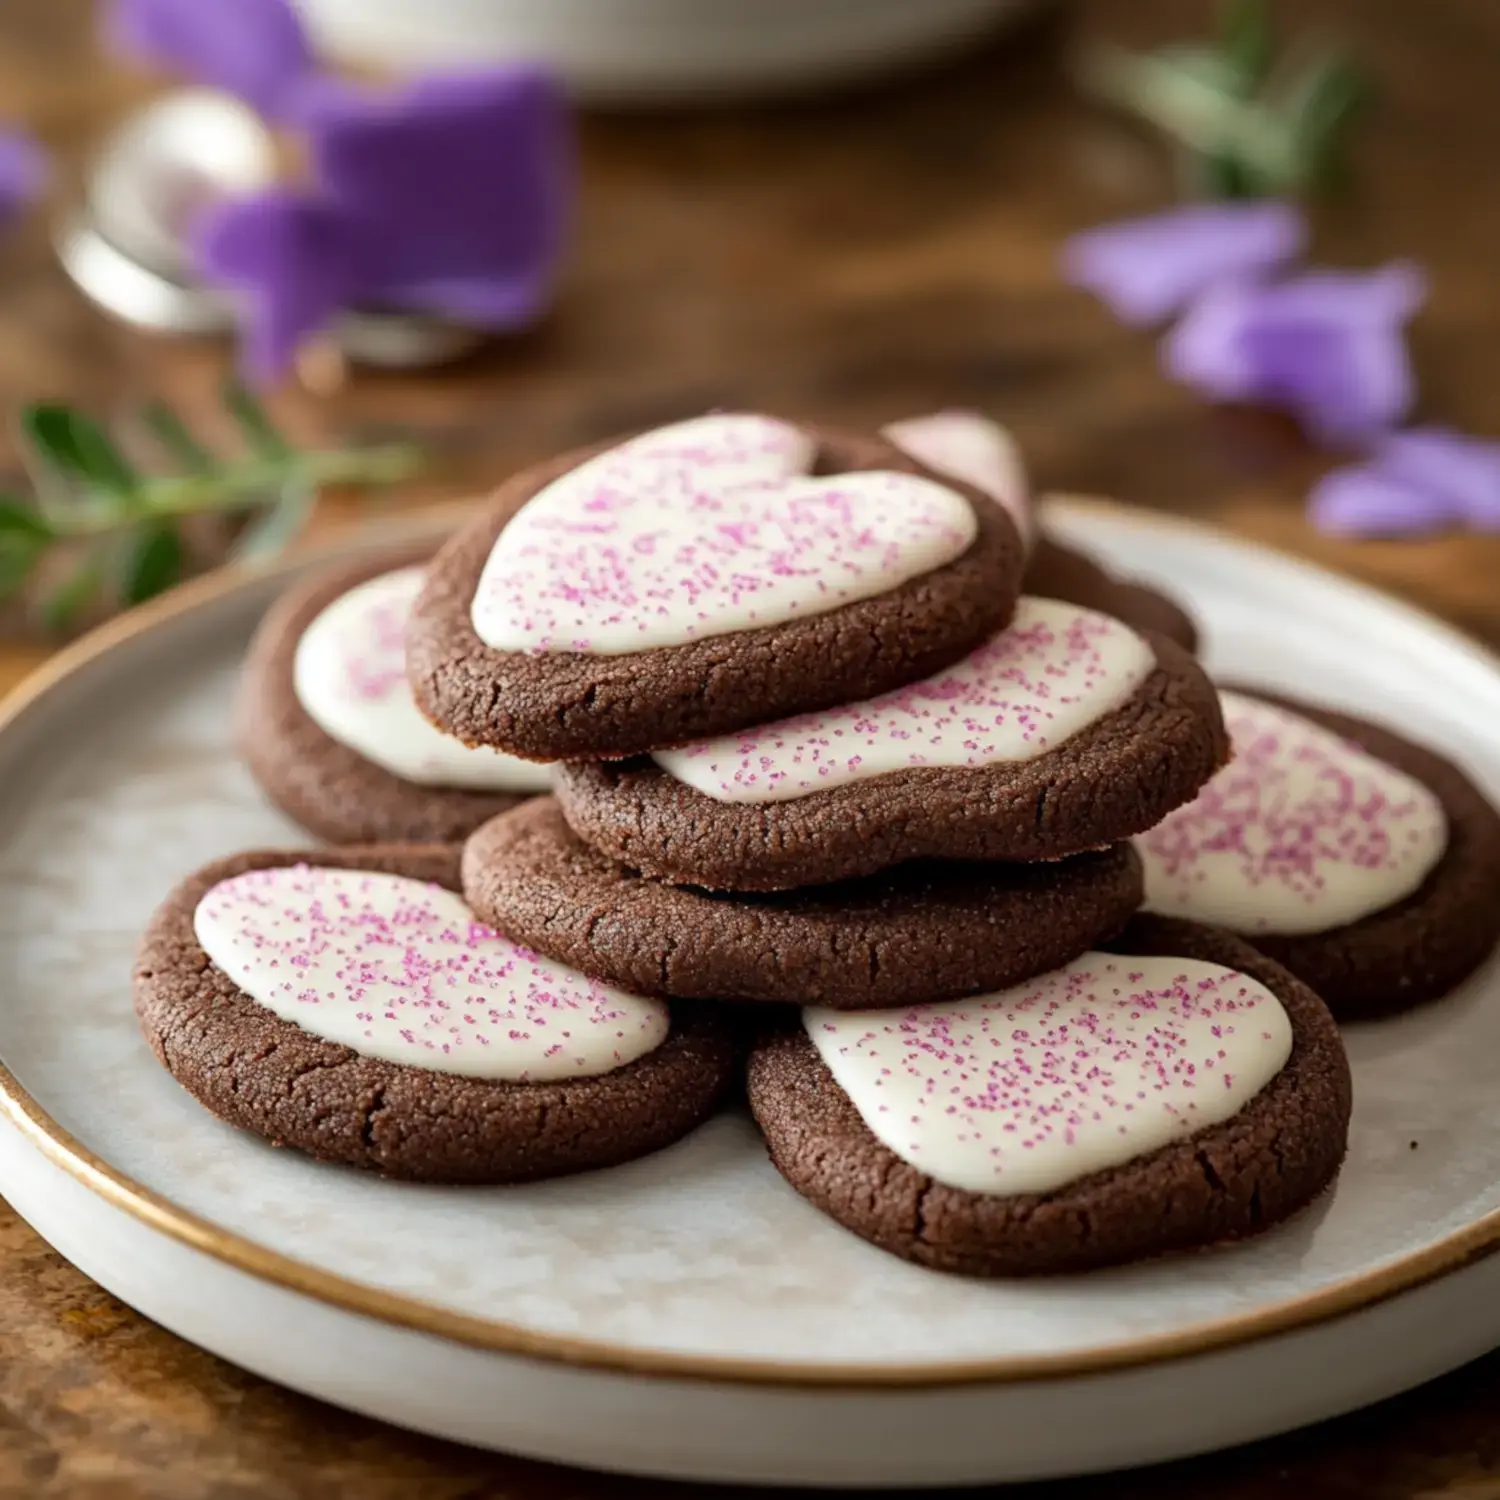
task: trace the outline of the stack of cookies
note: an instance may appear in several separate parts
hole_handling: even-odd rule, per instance
[[[1294,1212],[1329,1185],[1345,1153],[1351,1085],[1335,1022],[1302,973],[1353,1006],[1378,966],[1409,1002],[1452,985],[1495,941],[1493,911],[1476,928],[1477,887],[1500,873],[1500,824],[1458,771],[1367,726],[1216,691],[1190,653],[1193,625],[1168,599],[1118,580],[1038,532],[1015,456],[998,428],[954,413],[865,436],[750,415],[713,415],[563,458],[513,478],[430,563],[398,556],[312,581],[267,617],[245,676],[238,729],[248,763],[276,803],[339,849],[244,854],[193,876],[162,907],[141,951],[136,1005],[158,1057],[213,1111],[276,1142],[401,1177],[515,1182],[624,1161],[679,1139],[732,1096],[740,1077],[773,1161],[793,1188],[839,1223],[892,1252],[940,1269],[987,1275],[1084,1268],[1249,1234]]]

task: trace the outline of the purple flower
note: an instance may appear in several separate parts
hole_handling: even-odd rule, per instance
[[[44,190],[48,175],[48,160],[41,147],[30,137],[18,131],[0,130],[0,228],[16,217]]]
[[[1324,476],[1310,491],[1307,512],[1314,526],[1333,535],[1376,537],[1416,536],[1448,528],[1454,519],[1450,508],[1445,502],[1426,491],[1368,464],[1339,468]]]
[[[142,62],[184,74],[236,95],[270,119],[285,120],[295,115],[297,95],[316,70],[311,44],[289,0],[114,0],[105,21],[108,38],[117,50]]]
[[[1444,428],[1418,428],[1390,434],[1377,445],[1372,462],[1333,471],[1315,486],[1309,498],[1309,515],[1317,527],[1336,534],[1363,536],[1412,536],[1465,526],[1480,531],[1500,531],[1500,442],[1471,438]]]
[[[1417,267],[1398,261],[1371,273],[1308,272],[1272,286],[1228,282],[1204,293],[1162,342],[1163,361],[1170,375],[1215,400],[1267,403],[1292,410],[1314,435],[1333,442],[1368,439],[1398,423],[1412,404],[1413,384],[1403,327],[1425,297],[1425,282]]]
[[[1447,503],[1455,519],[1477,530],[1500,530],[1500,442],[1472,438],[1449,429],[1428,427],[1410,429],[1388,435],[1377,449],[1377,462],[1385,475],[1420,488]]]
[[[274,190],[210,211],[202,244],[203,269],[210,279],[246,291],[250,304],[242,356],[247,375],[266,383],[285,371],[308,336],[326,328],[352,299],[348,280],[360,257],[360,241],[347,224],[323,204],[303,199],[290,190]]]
[[[1094,292],[1124,323],[1154,324],[1177,312],[1210,287],[1227,280],[1238,282],[1265,276],[1298,257],[1306,241],[1306,224],[1296,207],[1279,201],[1267,201],[1193,205],[1150,216],[1106,225],[1073,236],[1064,246],[1062,260],[1065,277],[1073,284]]]
[[[341,307],[423,310],[486,328],[506,330],[531,322],[546,306],[566,231],[572,184],[570,137],[565,101],[550,74],[519,68],[479,75],[426,80],[391,96],[357,93],[330,85],[306,93],[303,111],[314,186],[307,190],[280,188],[220,206],[206,218],[200,242],[199,266],[208,281],[245,291],[252,306],[246,363],[252,376],[268,380],[286,368],[304,338],[324,328]]]

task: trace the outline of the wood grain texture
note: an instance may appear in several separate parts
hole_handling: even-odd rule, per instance
[[[547,326],[440,375],[363,377],[328,401],[284,391],[275,408],[299,437],[414,430],[439,453],[439,469],[402,501],[474,492],[515,466],[615,431],[720,405],[755,405],[865,426],[951,403],[981,406],[1012,424],[1043,487],[1104,493],[1211,521],[1392,588],[1500,644],[1500,538],[1451,537],[1415,544],[1359,544],[1316,537],[1299,513],[1306,486],[1324,464],[1284,423],[1256,414],[1207,410],[1160,378],[1150,337],[1118,327],[1097,304],[1057,282],[1054,252],[1068,231],[1162,202],[1168,180],[1158,151],[1069,94],[1060,62],[1080,31],[1143,44],[1195,32],[1207,22],[1204,0],[1092,1],[943,72],[834,102],[770,110],[588,120],[583,127],[584,205],[561,306]],[[639,1500],[730,1492],[601,1479],[475,1453],[384,1429],[242,1375],[141,1320],[72,1271],[0,1207],[0,1495],[80,1500],[358,1495],[363,1500]],[[1490,0],[1305,0],[1282,16],[1344,27],[1378,78],[1383,102],[1361,135],[1357,189],[1317,214],[1316,254],[1339,264],[1368,265],[1401,253],[1426,263],[1434,290],[1413,331],[1425,416],[1500,435],[1500,89],[1500,8]],[[1240,1453],[1134,1476],[1006,1492],[1030,1500],[1500,1500],[1500,1359],[1493,1359],[1376,1411]],[[148,392],[168,396],[212,430],[222,348],[155,343],[114,327],[81,303],[48,257],[40,215],[0,244],[0,406],[57,394],[117,417]],[[0,6],[0,113],[26,121],[63,155],[62,193],[91,144],[143,88],[93,52],[89,0],[5,0]],[[41,657],[36,646],[0,648],[0,690]],[[9,434],[0,437],[0,488],[20,476]],[[354,506],[333,499],[319,526],[349,524]]]

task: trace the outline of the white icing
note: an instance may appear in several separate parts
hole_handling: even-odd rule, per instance
[[[1220,696],[1235,758],[1192,801],[1135,841],[1145,867],[1147,907],[1155,911],[1225,926],[1244,933],[1311,934],[1343,926],[1401,901],[1420,886],[1447,848],[1447,821],[1441,802],[1424,784],[1301,716],[1248,696],[1225,691]]]
[[[1120,622],[1076,605],[1027,597],[1020,601],[1013,624],[945,672],[882,696],[655,753],[655,760],[672,776],[720,802],[767,802],[788,800],[855,781],[916,767],[976,767],[1031,759],[1048,752],[1122,705],[1156,667],[1150,647]]]
[[[815,1008],[804,1012],[805,1030],[835,1078],[878,1140],[904,1161],[951,1188],[999,1196],[1044,1193],[1129,1161],[1230,1118],[1244,1108],[1284,1067],[1292,1047],[1291,1023],[1278,999],[1258,981],[1220,966],[1180,957],[1122,957],[1090,952],[1066,967],[997,994],[891,1011],[841,1012]]]
[[[978,529],[973,507],[952,489],[914,476],[880,470],[809,478],[817,447],[802,430],[761,416],[725,415],[700,418],[646,434],[592,459],[544,488],[503,528],[484,569],[472,603],[472,623],[482,642],[496,649],[531,652],[568,651],[607,655],[635,652],[812,616],[889,590],[952,560],[969,547]]]
[[[301,866],[253,871],[221,882],[206,893],[193,914],[196,937],[213,964],[255,1001],[314,1035],[389,1062],[492,1080],[540,1082],[605,1074],[655,1050],[669,1034],[669,1010],[663,1003],[626,994],[534,954],[477,921],[462,900],[442,888],[389,874]]]
[[[955,409],[907,419],[886,426],[884,435],[907,453],[935,471],[973,485],[999,502],[1011,517],[1028,551],[1035,542],[1036,526],[1027,474],[1018,445],[1004,427],[978,414]]]
[[[470,748],[438,731],[419,713],[406,677],[404,643],[407,620],[425,575],[419,566],[389,572],[356,586],[326,607],[306,628],[296,647],[293,664],[293,691],[306,714],[332,739],[402,779],[421,786],[540,793],[549,785],[548,768],[486,747]]]

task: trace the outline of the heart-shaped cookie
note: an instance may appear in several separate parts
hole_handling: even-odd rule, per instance
[[[1003,507],[964,480],[941,478],[883,438],[747,415],[709,417],[554,460],[512,477],[434,559],[407,634],[408,667],[419,708],[457,739],[538,760],[615,759],[883,693],[951,665],[1006,623],[1014,611],[1023,559],[1018,531]]]
[[[1415,891],[1442,857],[1447,844],[1447,820],[1439,798],[1418,780],[1370,755],[1354,743],[1282,707],[1234,692],[1223,692],[1221,699],[1234,759],[1196,797],[1136,840],[1146,873],[1147,908],[1158,912],[1223,925],[1248,935],[1313,933],[1343,926],[1397,903]]]
[[[462,1183],[524,1182],[613,1165],[662,1149],[703,1122],[738,1075],[740,1048],[732,1027],[699,1009],[687,1014],[613,990],[561,965],[547,963],[475,921],[458,897],[458,846],[410,845],[320,850],[257,850],[214,862],[186,878],[159,906],[142,937],[131,986],[143,1035],[163,1067],[212,1114],[232,1125],[317,1158],[408,1180]]]
[[[1269,959],[1221,929],[1139,915],[1104,949],[1002,993],[898,1011],[805,1012],[802,1025],[764,1034],[747,1061],[747,1097],[775,1165],[793,1188],[840,1224],[895,1255],[948,1272],[997,1277],[1079,1271],[1258,1234],[1307,1205],[1333,1181],[1345,1153],[1351,1105],[1350,1070],[1335,1023],[1318,996]]]
[[[377,576],[353,587],[322,610],[306,628],[296,646],[293,664],[294,691],[305,712],[329,737],[404,780],[419,786],[522,792],[545,792],[549,778],[547,767],[483,747],[471,748],[435,729],[417,710],[406,675],[405,638],[411,607],[421,588],[426,570],[410,566]]]
[[[1114,619],[1059,602],[1024,598],[1011,625],[958,664],[930,678],[866,702],[851,704],[655,754],[656,762],[676,778],[713,799],[728,802],[779,802],[905,769],[978,766],[1035,759],[1120,707],[1155,669],[1156,660],[1148,644]]]
[[[1102,847],[1145,831],[1193,796],[1228,758],[1215,688],[1188,655],[1165,638],[1142,639],[1115,620],[1056,601],[1023,599],[1013,628],[991,638],[965,661],[891,693],[618,763],[572,761],[555,768],[553,790],[574,833],[613,859],[649,877],[717,890],[780,891],[869,875],[905,861],[922,859],[1051,860]]]
[[[472,622],[479,639],[496,650],[614,655],[674,645],[815,615],[879,594],[946,563],[971,546],[977,530],[973,509],[959,493],[914,474],[877,471],[810,477],[817,446],[804,431],[785,423],[754,415],[708,416],[646,434],[573,469],[537,493],[507,525],[495,543],[472,600]]]
[[[385,872],[299,865],[257,869],[223,880],[207,891],[194,910],[194,932],[205,954],[238,988],[281,1018],[368,1057],[477,1078],[540,1083],[608,1074],[661,1046],[671,1023],[666,1005],[623,993],[530,952],[477,921],[460,898],[436,885]]]
[[[1279,1001],[1263,984],[1230,969],[1193,959],[1086,954],[1060,969],[999,993],[893,1011],[842,1012],[814,1008],[804,1012],[804,1028],[825,1063],[877,1140],[936,1181],[970,1192],[1010,1196],[1046,1192],[1147,1153],[1236,1115],[1282,1069],[1293,1045],[1289,1020]]]

